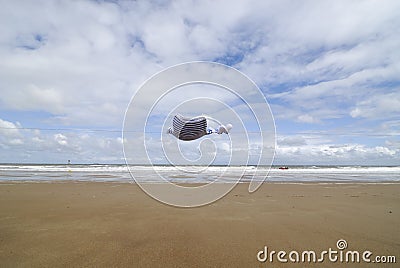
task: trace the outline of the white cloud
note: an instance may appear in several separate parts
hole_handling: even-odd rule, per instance
[[[297,118],[299,122],[310,123],[314,123],[318,121],[319,120],[315,120],[314,117],[311,116],[307,114],[302,114],[304,115],[299,115]]]
[[[398,118],[400,114],[400,92],[392,92],[394,93],[382,94],[375,94],[374,96],[362,101],[356,103],[356,107],[352,110],[351,110],[350,114],[352,117],[371,118],[386,118],[386,119],[394,117]]]
[[[389,139],[391,140],[387,140],[386,139],[385,144],[388,148],[396,150],[400,150],[400,140],[398,139],[399,140],[393,139]]]
[[[400,158],[400,150],[383,146],[378,146],[370,147],[360,144],[323,144],[319,145],[284,146],[278,146],[276,152],[276,163],[297,164],[331,164],[354,165],[359,165],[380,164],[385,163],[388,165],[393,165],[397,164]]]
[[[289,136],[285,137],[278,137],[277,144],[283,146],[299,146],[304,145],[306,144],[306,140],[304,137],[300,136]]]
[[[64,135],[59,133],[54,135],[54,140],[60,145],[64,145],[62,146],[68,145],[68,138]]]
[[[13,138],[21,136],[19,131],[18,128],[22,127],[21,126],[18,122],[14,123],[4,120],[0,118],[0,135],[4,137],[9,137]]]
[[[65,163],[67,159],[71,159],[75,163],[90,163],[101,162],[106,158],[108,162],[119,163],[123,163],[122,148],[122,139],[113,133],[106,133],[100,134],[92,132],[78,134],[77,131],[67,131],[55,133],[55,130],[48,130],[42,131],[25,128],[18,123],[14,123],[0,119],[0,147],[3,153],[0,154],[0,162],[30,162]]]
[[[10,145],[20,145],[24,144],[23,140],[21,139],[11,139],[8,141]]]
[[[319,126],[322,131],[326,131],[326,120],[337,119],[339,125],[328,125],[333,128],[341,128],[341,119],[349,117],[363,127],[398,134],[396,127],[384,128],[385,120],[397,121],[399,117],[399,102],[400,36],[399,1],[387,1],[383,4],[375,1],[294,2],[290,1],[176,1],[157,3],[150,1],[123,1],[114,3],[106,1],[8,1],[0,11],[0,23],[3,27],[0,33],[0,109],[9,113],[43,112],[47,118],[37,118],[36,122],[45,127],[73,126],[121,128],[125,108],[136,88],[151,75],[170,65],[193,60],[218,60],[234,65],[258,83],[270,101],[276,119]],[[88,136],[61,132],[43,133],[18,129],[20,126],[4,114],[0,123],[0,142],[3,147],[19,148],[23,145],[33,156],[42,150],[76,153],[82,159],[106,159],[110,153],[113,159],[118,159],[121,146],[116,135],[112,137],[98,133],[92,133]],[[373,145],[346,146],[337,141],[341,149],[295,146],[299,141],[287,139],[285,149],[289,155],[308,153],[317,157],[318,153],[355,155],[363,150],[371,156],[382,154],[386,157],[398,157],[386,143],[379,149]],[[198,113],[203,109],[217,111],[225,121],[227,113],[217,109],[217,105],[190,107]],[[230,97],[217,92],[212,97],[226,102],[233,101]],[[184,99],[197,95],[188,93],[177,97]],[[164,105],[166,112],[173,102],[168,100]],[[244,113],[242,120],[246,122],[248,114]],[[24,118],[17,118],[25,125]],[[140,107],[135,108],[141,114]]]

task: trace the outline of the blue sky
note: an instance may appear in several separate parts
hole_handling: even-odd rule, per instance
[[[398,165],[400,161],[400,32],[400,1],[236,1],[136,1],[5,1],[0,12],[0,134],[0,162],[48,162],[65,163],[68,158],[77,163],[123,163],[121,129],[125,110],[136,89],[149,77],[167,67],[184,62],[202,60],[220,62],[239,69],[257,83],[270,104],[275,120],[277,133],[276,164],[361,164]]]

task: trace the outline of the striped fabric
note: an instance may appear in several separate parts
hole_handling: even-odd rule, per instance
[[[193,118],[187,118],[182,116],[178,114],[174,116],[173,121],[173,125],[172,134],[176,137],[181,140],[188,141],[197,139],[207,134],[207,122],[206,118],[202,116]]]

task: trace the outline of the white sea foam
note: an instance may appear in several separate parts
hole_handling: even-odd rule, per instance
[[[170,166],[131,166],[130,170],[134,179],[132,178],[126,165],[29,165],[10,164],[6,165],[0,165],[0,181],[61,181],[65,180],[82,181],[106,181],[129,182],[139,181],[154,182],[161,182],[157,174],[168,181],[182,183],[207,183],[218,179],[218,182],[227,183],[231,183],[235,182],[240,178],[242,182],[247,182],[251,180],[256,169],[254,166],[232,166],[228,167],[214,166],[207,167],[201,166],[182,166],[178,167]],[[400,182],[400,166],[387,167],[365,166],[293,166],[286,170],[281,170],[276,167],[272,167],[270,171],[268,167],[258,167],[257,173],[254,179],[259,181],[263,180],[268,174],[267,181],[280,182]]]

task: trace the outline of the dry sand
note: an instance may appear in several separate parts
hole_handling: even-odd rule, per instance
[[[0,183],[0,267],[223,267],[399,267],[400,255],[400,184],[282,184],[266,183],[254,194],[247,193],[247,184],[240,185],[224,198],[208,206],[190,209],[182,209],[164,205],[150,198],[135,185],[118,183]],[[376,255],[397,255],[397,264],[360,264],[332,263],[327,260],[322,263],[301,263],[257,262],[256,254],[267,245],[270,250],[300,251],[311,250],[318,252],[331,248],[336,249],[337,239],[346,239],[349,250],[370,250]]]

